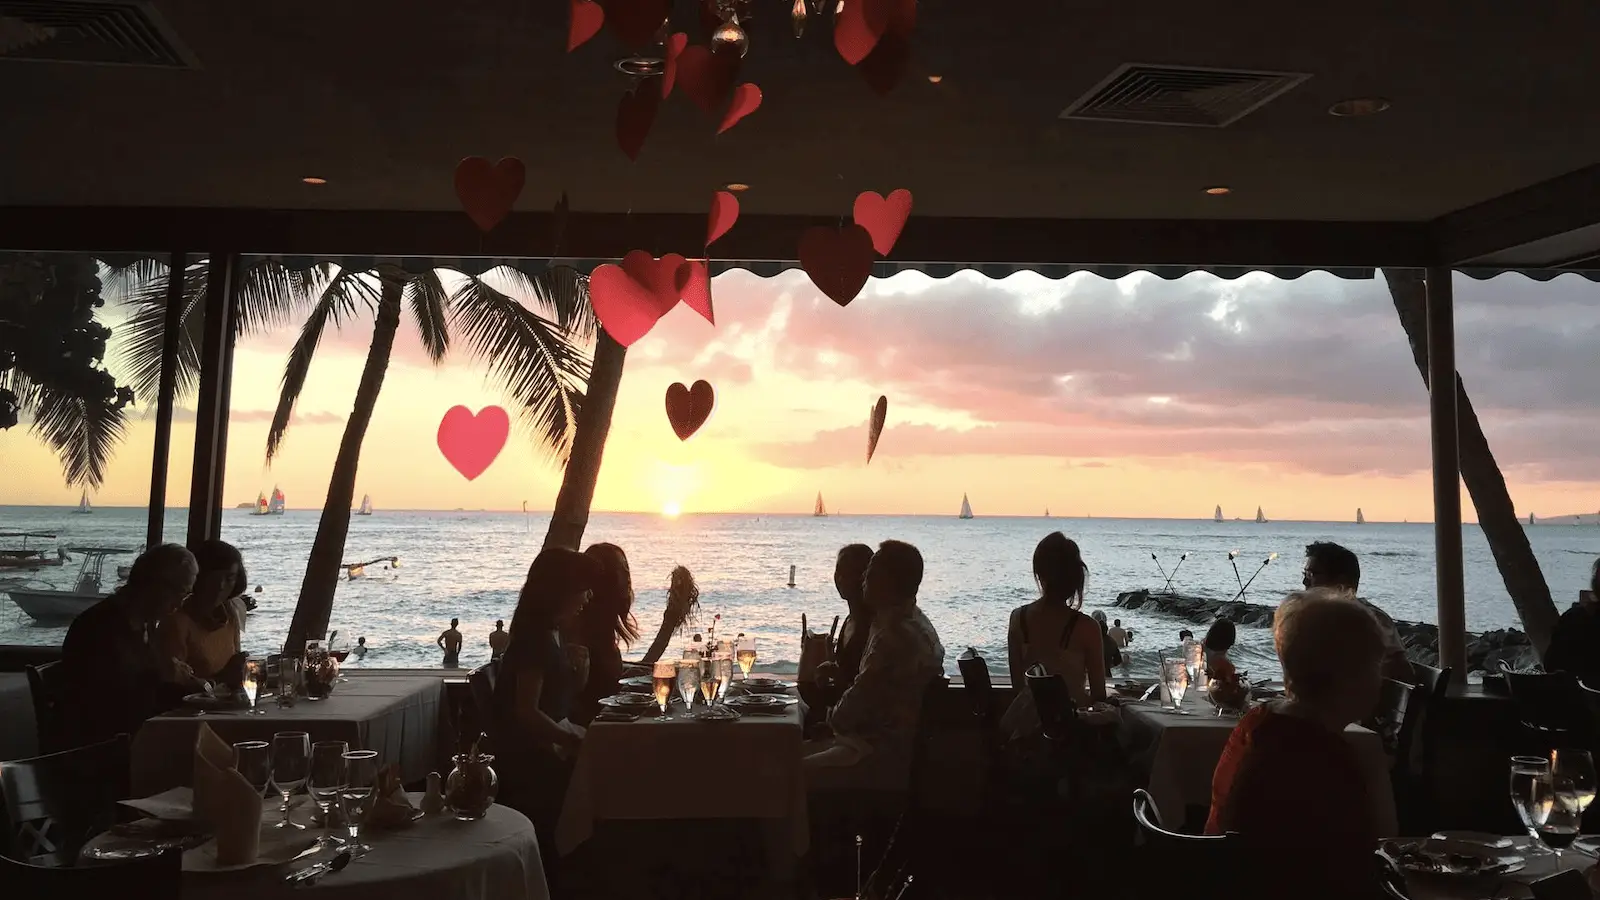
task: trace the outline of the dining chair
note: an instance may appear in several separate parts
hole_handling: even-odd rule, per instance
[[[474,716],[477,733],[487,734],[492,742],[496,737],[494,723],[494,696],[501,659],[495,659],[468,672],[468,678],[473,704]]]
[[[1451,670],[1413,663],[1415,682],[1409,694],[1406,713],[1401,722],[1391,780],[1401,822],[1408,827],[1403,833],[1430,833],[1433,829],[1434,801],[1429,773],[1434,771],[1433,762],[1437,731]]]
[[[29,665],[25,667],[34,712],[39,753],[46,754],[68,749],[64,711],[66,700],[66,672],[59,661],[52,661],[37,666]]]
[[[1160,811],[1151,795],[1142,788],[1133,791],[1133,815],[1140,834],[1147,846],[1161,862],[1162,871],[1184,872],[1186,897],[1213,897],[1236,896],[1241,894],[1240,880],[1248,870],[1243,867],[1238,837],[1232,834],[1218,835],[1193,835],[1170,831],[1163,826]]]
[[[974,648],[970,647],[958,657],[958,670],[963,680],[963,690],[971,706],[974,717],[987,727],[994,723],[996,716],[993,685],[987,662]]]
[[[1377,710],[1366,724],[1379,735],[1385,752],[1391,760],[1399,759],[1399,744],[1405,721],[1411,711],[1412,685],[1394,679],[1384,678]]]
[[[1398,867],[1391,858],[1379,851],[1375,851],[1374,857],[1378,872],[1379,883],[1383,891],[1383,895],[1390,900],[1411,900],[1405,875]]]
[[[118,900],[172,900],[180,895],[182,850],[172,850],[161,854],[124,862],[72,867],[41,866],[0,857],[0,883],[10,888],[6,895],[21,898],[52,896],[114,898]]]
[[[1589,746],[1595,731],[1594,720],[1586,692],[1574,675],[1565,672],[1543,673],[1518,672],[1501,660],[1499,664],[1513,702],[1524,727],[1537,737],[1545,750],[1562,743]]]
[[[73,865],[85,841],[116,823],[118,803],[129,795],[130,749],[127,735],[120,735],[108,741],[37,757],[0,763],[0,796],[5,813],[2,854],[19,861],[64,866]]]

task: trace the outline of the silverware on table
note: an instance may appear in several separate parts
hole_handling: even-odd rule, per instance
[[[306,887],[315,884],[317,880],[328,874],[340,871],[346,867],[354,857],[353,851],[347,848],[329,860],[304,867],[286,876],[285,881],[294,887]]]

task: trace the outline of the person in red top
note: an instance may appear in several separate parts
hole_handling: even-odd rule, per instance
[[[1320,589],[1290,595],[1278,608],[1274,622],[1274,640],[1284,675],[1288,699],[1259,706],[1240,719],[1214,771],[1208,834],[1236,834],[1245,845],[1263,850],[1296,890],[1315,883],[1330,896],[1366,897],[1375,886],[1374,852],[1381,837],[1367,779],[1343,731],[1375,707],[1381,686],[1384,639],[1375,616],[1345,593]]]

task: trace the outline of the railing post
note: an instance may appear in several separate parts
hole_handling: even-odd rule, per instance
[[[149,507],[148,512],[146,549],[163,543],[173,407],[176,384],[176,364],[181,336],[187,254],[181,250],[171,253],[163,332],[162,357],[157,400]]]
[[[1452,269],[1441,266],[1426,269],[1428,363],[1430,392],[1436,567],[1436,594],[1440,665],[1452,667],[1456,683],[1464,683],[1466,675],[1466,635],[1457,395],[1458,390],[1453,319]]]
[[[195,442],[190,496],[187,541],[191,546],[203,540],[219,538],[225,461],[232,358],[237,316],[233,289],[239,266],[239,254],[213,252],[209,261],[203,338],[199,361],[200,379],[197,403]]]

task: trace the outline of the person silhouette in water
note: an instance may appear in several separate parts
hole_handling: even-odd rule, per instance
[[[441,633],[435,644],[444,652],[443,665],[447,668],[459,668],[459,655],[463,641],[462,636],[458,629],[460,619],[452,618],[449,628]]]

